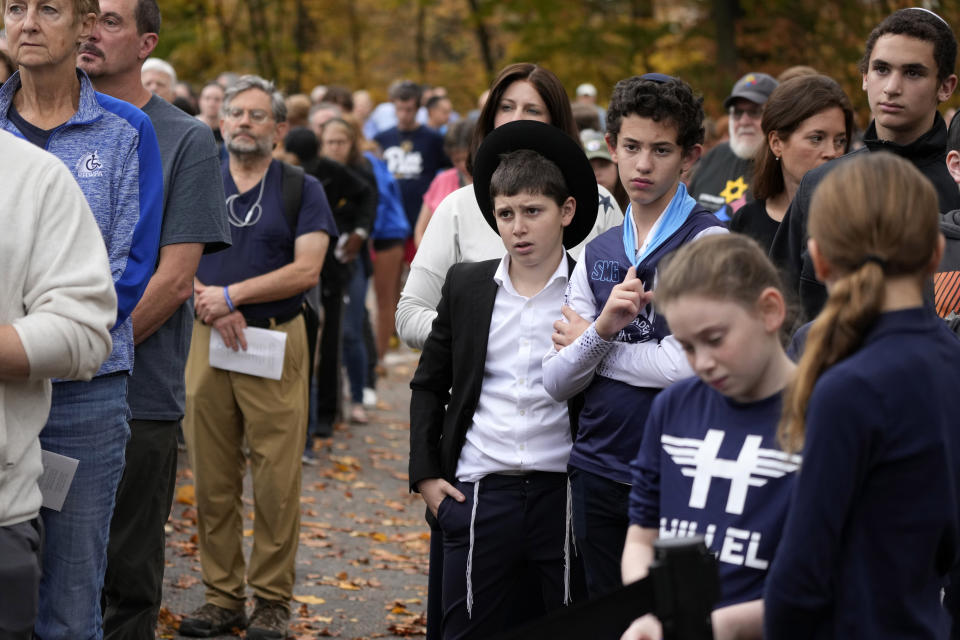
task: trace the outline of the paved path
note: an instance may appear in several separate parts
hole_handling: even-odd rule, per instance
[[[368,425],[338,425],[333,438],[325,442],[317,457],[318,465],[303,468],[302,519],[290,638],[338,637],[348,639],[391,638],[423,635],[425,622],[428,542],[429,538],[420,498],[407,492],[409,380],[416,366],[416,356],[407,350],[387,357],[387,373],[378,384],[379,403]],[[177,638],[176,628],[182,616],[204,603],[196,545],[196,513],[192,497],[192,477],[185,452],[181,457],[175,505],[168,526],[167,562],[158,637]],[[248,473],[245,497],[245,541],[248,555],[253,523],[252,493]]]

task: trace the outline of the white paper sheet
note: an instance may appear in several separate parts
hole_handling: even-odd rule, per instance
[[[235,351],[226,346],[218,331],[212,330],[210,339],[209,360],[212,367],[278,380],[282,377],[285,346],[287,335],[281,331],[249,327],[243,330],[248,347],[245,351],[241,348]]]
[[[43,472],[38,481],[42,496],[42,506],[60,512],[66,498],[78,465],[78,460],[48,451],[42,449],[42,456]]]

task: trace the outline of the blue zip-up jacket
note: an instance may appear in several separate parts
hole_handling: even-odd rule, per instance
[[[156,136],[149,117],[131,104],[94,91],[91,81],[84,72],[77,70],[81,86],[78,110],[68,121],[53,130],[45,149],[60,158],[72,173],[87,198],[105,242],[118,300],[118,316],[111,333],[113,350],[96,375],[132,370],[134,362],[133,328],[129,316],[140,299],[156,266],[162,220],[163,190],[162,164]],[[0,89],[0,127],[20,137],[25,137],[8,117],[13,98],[21,85],[18,71]]]

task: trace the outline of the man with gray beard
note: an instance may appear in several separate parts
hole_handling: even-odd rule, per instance
[[[202,257],[197,271],[194,294],[196,317],[186,369],[186,411],[183,425],[195,481],[198,516],[198,543],[206,603],[184,618],[178,631],[185,636],[210,637],[246,627],[246,583],[252,587],[256,602],[246,635],[249,640],[280,640],[286,638],[295,573],[300,511],[301,456],[307,428],[308,356],[303,306],[304,292],[317,284],[329,241],[338,235],[322,185],[310,175],[303,176],[299,211],[288,217],[284,204],[284,177],[292,170],[270,156],[287,129],[285,102],[272,83],[255,76],[243,76],[225,92],[220,128],[230,157],[221,170],[233,245],[227,250]],[[262,377],[210,366],[211,337],[233,351],[247,350],[250,327],[271,330],[268,334],[283,344],[280,377]],[[249,563],[244,563],[241,502],[246,465],[244,444],[248,447],[254,494],[253,547]]]
[[[764,73],[750,72],[738,80],[723,105],[729,116],[729,141],[719,144],[702,159],[689,186],[689,192],[702,206],[711,210],[724,222],[729,221],[735,211],[752,198],[748,192],[753,175],[753,159],[764,143],[761,122],[763,106],[778,83],[774,78]]]

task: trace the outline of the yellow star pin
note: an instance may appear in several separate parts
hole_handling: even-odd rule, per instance
[[[735,181],[727,180],[726,187],[719,195],[725,198],[726,203],[730,203],[742,197],[749,188],[742,175]]]

